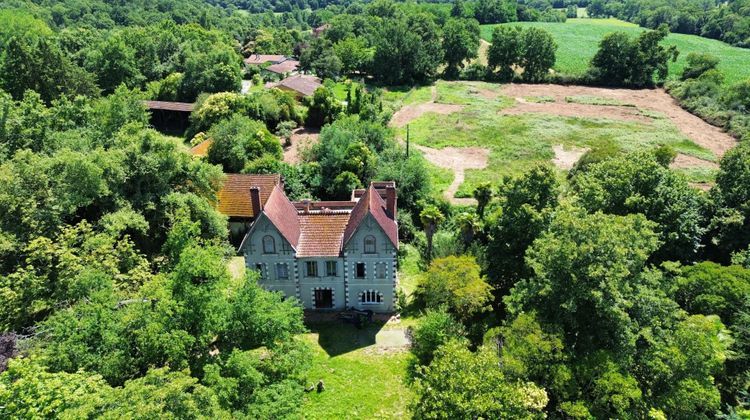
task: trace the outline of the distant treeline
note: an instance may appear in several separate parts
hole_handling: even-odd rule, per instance
[[[694,0],[594,0],[586,7],[590,17],[603,17],[612,16],[635,23],[643,27],[656,28],[663,24],[667,24],[672,32],[697,35],[720,40],[736,46],[745,47],[750,47],[750,1],[744,0],[721,2]]]

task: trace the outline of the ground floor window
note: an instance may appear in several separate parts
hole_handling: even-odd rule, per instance
[[[277,263],[276,266],[276,273],[277,279],[285,280],[288,279],[288,267],[286,263]]]
[[[333,293],[332,289],[328,288],[317,288],[313,290],[313,304],[314,308],[319,309],[325,309],[333,307]]]
[[[375,290],[368,290],[360,293],[359,297],[362,304],[378,304],[383,302],[383,294]]]

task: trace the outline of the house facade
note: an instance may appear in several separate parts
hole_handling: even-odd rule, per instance
[[[339,310],[351,307],[389,313],[394,310],[395,289],[397,285],[396,256],[398,248],[398,230],[396,220],[396,191],[394,182],[372,184],[361,196],[350,201],[322,202],[291,202],[279,186],[275,186],[263,205],[259,188],[251,189],[252,207],[260,209],[240,247],[248,269],[259,271],[261,284],[265,289],[280,291],[287,296],[298,298],[306,309],[327,310]]]

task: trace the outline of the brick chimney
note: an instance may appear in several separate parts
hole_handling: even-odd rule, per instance
[[[260,195],[260,187],[251,187],[250,190],[251,202],[251,206],[254,218],[257,218],[261,211],[262,211]]]
[[[310,211],[311,200],[307,199],[303,199],[302,201],[304,208],[304,214],[308,214]]]
[[[397,198],[395,185],[388,185],[386,188],[386,210],[391,216],[393,220],[396,220],[397,214]]]

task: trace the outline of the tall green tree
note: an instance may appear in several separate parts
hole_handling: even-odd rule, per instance
[[[659,234],[661,242],[659,250],[653,255],[652,260],[658,262],[670,260],[691,261],[697,258],[704,232],[704,203],[700,192],[689,186],[686,180],[659,162],[653,153],[642,152],[605,160],[591,166],[584,172],[577,175],[574,179],[573,185],[581,200],[581,204],[591,212],[602,211],[606,213],[622,215],[640,213],[658,224],[656,230]]]
[[[667,36],[669,31],[666,26],[662,26],[658,30],[643,32],[636,39],[623,32],[613,32],[602,38],[597,52],[591,61],[589,75],[598,82],[605,85],[639,87],[651,86],[665,80],[668,73],[668,61],[675,61],[679,53],[675,46],[665,47],[661,45],[661,41]]]
[[[97,74],[98,79],[98,83],[105,93],[112,93],[119,85],[124,84],[129,88],[141,87],[145,79],[138,68],[136,61],[136,51],[131,47],[119,36],[111,36],[86,56],[86,68],[91,72]]]
[[[522,31],[520,27],[514,26],[498,26],[494,28],[492,35],[492,42],[488,50],[488,64],[489,68],[497,72],[499,78],[503,81],[508,81],[512,79],[515,72],[514,66],[519,63],[522,49]]]
[[[269,132],[263,123],[241,116],[237,115],[229,119],[220,122],[209,130],[207,134],[212,141],[207,157],[210,163],[221,165],[226,173],[240,173],[248,163],[267,154],[280,160],[282,151],[280,141]]]
[[[413,14],[403,18],[391,19],[384,20],[374,40],[375,54],[373,60],[373,75],[385,83],[393,85],[430,81],[436,74],[438,65],[443,61],[443,54],[441,46],[439,29],[429,14]]]
[[[552,36],[548,31],[540,28],[531,27],[524,30],[520,40],[521,46],[521,54],[520,65],[523,69],[522,77],[525,81],[534,82],[539,82],[547,79],[550,70],[555,63],[555,53],[557,45]]]
[[[750,146],[741,142],[737,147],[729,151],[721,160],[719,172],[716,178],[716,185],[711,192],[714,203],[711,222],[709,226],[709,234],[712,239],[709,248],[712,256],[718,261],[727,262],[731,253],[746,250],[750,244]]]
[[[98,95],[98,89],[91,74],[74,64],[52,38],[40,37],[33,38],[14,36],[9,39],[0,61],[0,88],[10,93],[13,98],[19,100],[23,97],[26,90],[32,90],[38,93],[43,100],[48,103],[62,95]]]
[[[449,19],[443,27],[443,55],[446,68],[444,71],[445,76],[449,78],[457,78],[461,69],[462,69],[467,61],[477,57],[477,52],[479,45],[479,37],[480,33],[478,24],[475,20],[457,19]]]
[[[492,298],[491,288],[480,274],[480,268],[473,257],[465,256],[451,256],[433,260],[427,271],[420,280],[415,293],[416,299],[428,308],[435,309],[445,306],[458,320],[467,321],[474,316],[489,310],[489,304]]]
[[[578,210],[566,209],[557,213],[548,230],[538,238],[528,250],[526,258],[533,275],[518,282],[506,301],[512,314],[535,309],[543,322],[562,326],[567,343],[566,347],[575,348],[583,354],[599,348],[607,348],[622,352],[633,351],[639,327],[633,305],[642,287],[649,287],[650,277],[643,274],[649,255],[658,248],[658,237],[653,231],[655,225],[641,215],[613,216],[598,213],[587,215]]]
[[[500,360],[493,349],[482,347],[474,354],[459,342],[451,342],[437,349],[435,359],[429,366],[420,368],[420,373],[415,381],[415,399],[411,407],[416,419],[497,418],[531,419],[540,417],[548,400],[545,391],[532,383],[509,380],[498,367]]]
[[[489,238],[486,252],[492,257],[487,259],[487,274],[489,283],[493,286],[497,305],[500,305],[499,300],[506,295],[517,281],[527,276],[530,272],[524,260],[527,249],[547,227],[552,212],[558,205],[559,186],[554,171],[548,166],[539,166],[516,178],[506,178],[499,190],[499,206],[494,215],[488,216],[487,227]]]

